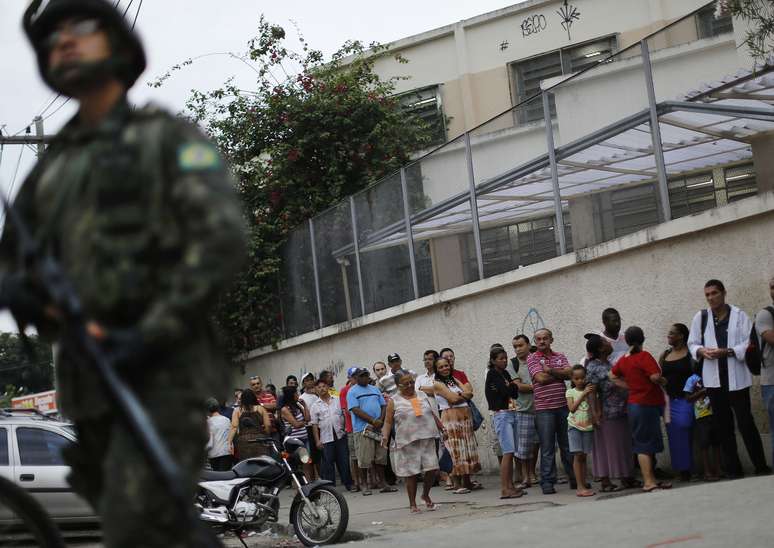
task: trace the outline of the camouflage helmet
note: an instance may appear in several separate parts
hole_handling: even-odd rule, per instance
[[[110,1],[103,0],[34,0],[24,14],[23,27],[36,53],[39,70],[44,81],[56,91],[63,93],[54,82],[48,69],[49,50],[45,44],[45,39],[52,31],[57,23],[69,17],[82,16],[92,17],[101,21],[109,37],[113,55],[105,62],[112,73],[129,88],[133,85],[146,67],[146,59],[144,50],[138,37],[122,15]]]

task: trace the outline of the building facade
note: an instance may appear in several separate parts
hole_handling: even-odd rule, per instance
[[[381,77],[404,76],[397,89],[404,107],[430,122],[440,147],[419,153],[413,163],[295,229],[283,251],[284,270],[279,281],[285,339],[275,348],[257,349],[245,357],[245,370],[277,380],[307,371],[333,370],[340,384],[347,367],[372,363],[397,350],[415,370],[425,349],[452,346],[477,389],[476,398],[484,406],[482,388],[489,345],[547,325],[555,331],[558,349],[573,357],[582,355],[584,333],[599,328],[601,310],[611,305],[621,310],[625,322],[643,326],[655,353],[663,347],[666,330],[672,322],[688,323],[702,303],[701,287],[707,278],[727,279],[733,300],[751,314],[766,299],[766,282],[774,270],[772,239],[763,237],[774,220],[774,73],[768,64],[755,70],[742,45],[744,26],[726,17],[715,17],[715,4],[693,0],[533,0],[394,42],[390,48],[410,62],[403,64],[386,55],[375,63]],[[705,249],[733,249],[735,262],[706,261]]]

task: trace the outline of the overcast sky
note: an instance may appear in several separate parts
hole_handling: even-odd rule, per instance
[[[244,52],[246,42],[253,36],[262,12],[268,20],[282,25],[292,34],[292,22],[296,23],[311,46],[330,56],[345,40],[358,39],[366,43],[374,41],[385,43],[520,2],[516,0],[435,0],[431,1],[395,0],[384,2],[345,0],[320,1],[190,0],[143,0],[137,21],[137,29],[144,41],[148,58],[148,68],[130,95],[132,102],[143,104],[151,99],[176,112],[182,109],[191,89],[213,89],[233,74],[244,89],[250,87],[252,71],[239,62],[222,56],[208,57],[179,72],[159,90],[144,85],[164,73],[170,67],[186,59],[213,52]],[[56,97],[40,80],[32,51],[21,28],[21,16],[29,0],[0,0],[0,124],[5,135],[18,133]],[[0,190],[8,192],[18,165],[14,186],[14,192],[34,163],[34,152],[29,148],[14,145],[5,147],[0,158]],[[56,131],[75,111],[71,101],[45,121],[46,133]],[[129,8],[127,16],[134,19],[140,0],[120,0],[121,7]],[[7,318],[0,317],[0,331],[13,329]],[[47,115],[56,110],[65,100],[58,99],[48,108]]]

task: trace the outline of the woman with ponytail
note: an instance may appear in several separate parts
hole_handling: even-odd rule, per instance
[[[661,369],[653,356],[643,349],[645,337],[642,329],[636,326],[630,326],[625,333],[625,339],[630,348],[629,352],[618,360],[610,372],[610,379],[614,382],[623,379],[628,387],[628,417],[632,438],[632,449],[636,453],[644,481],[643,490],[647,493],[659,488],[668,488],[672,485],[666,482],[656,483],[654,471],[654,455],[664,450],[660,422],[664,404],[664,394],[661,387],[667,382],[661,373]]]

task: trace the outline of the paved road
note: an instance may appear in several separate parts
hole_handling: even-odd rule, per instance
[[[774,518],[774,476],[708,484],[696,483],[677,485],[671,490],[645,494],[636,489],[585,499],[577,498],[567,485],[560,485],[558,494],[544,497],[536,487],[521,499],[499,500],[498,477],[485,475],[482,479],[486,488],[467,495],[454,495],[439,488],[433,489],[432,498],[440,504],[440,510],[413,515],[408,512],[406,495],[401,485],[399,492],[365,497],[359,494],[346,494],[350,512],[349,534],[345,539],[365,548],[389,548],[421,542],[421,548],[448,548],[479,545],[525,545],[531,548],[570,545],[574,548],[589,546],[611,546],[653,548],[664,546],[674,547],[771,548],[774,544],[774,527],[767,527]],[[249,547],[295,547],[301,545],[294,539],[270,533],[264,533],[245,538]],[[279,525],[287,525],[291,491],[284,491]],[[227,547],[242,546],[235,538],[224,540]],[[100,548],[96,543],[74,544],[80,548]]]

